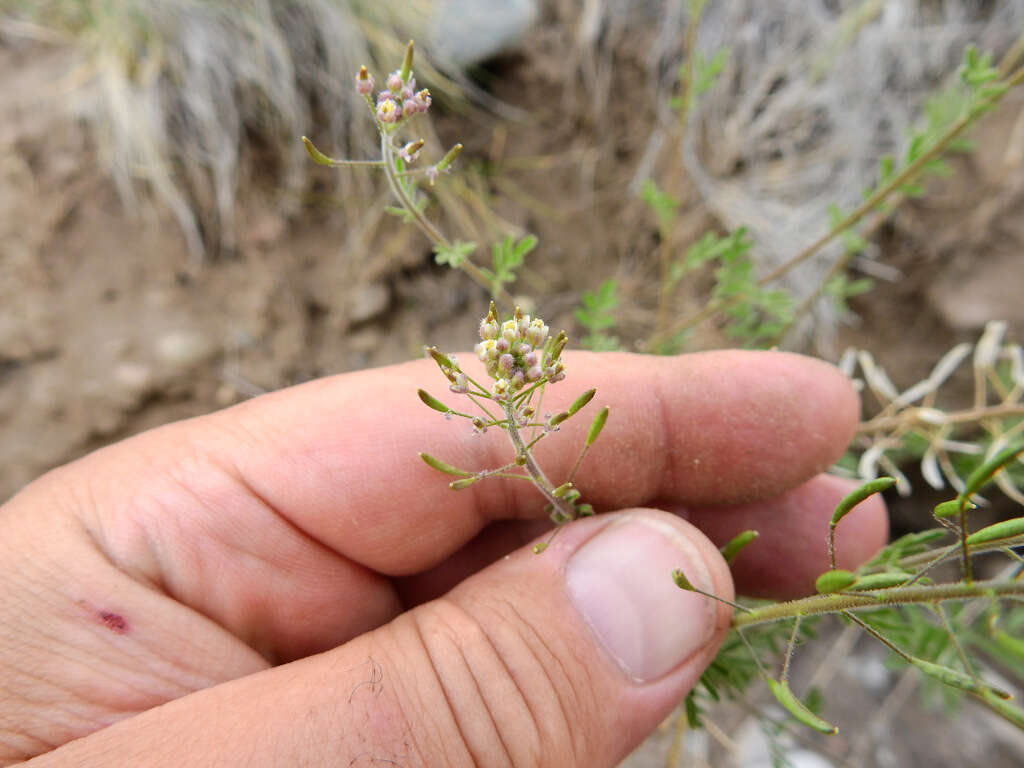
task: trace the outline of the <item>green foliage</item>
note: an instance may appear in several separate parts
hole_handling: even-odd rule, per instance
[[[619,303],[617,295],[618,286],[614,278],[603,282],[595,292],[585,291],[581,298],[581,306],[574,310],[574,317],[587,333],[581,340],[582,346],[593,351],[610,351],[620,349],[619,338],[605,333],[617,323],[614,313]]]
[[[641,198],[652,210],[655,214],[658,222],[659,231],[663,240],[667,240],[675,224],[680,203],[677,199],[659,189],[655,181],[648,179],[643,182],[641,190]]]
[[[452,244],[440,243],[434,246],[435,260],[437,264],[447,264],[453,268],[458,268],[463,265],[468,258],[476,251],[477,244],[473,242],[456,241]]]
[[[702,95],[711,89],[727,63],[732,51],[727,48],[719,48],[708,60],[700,51],[696,54],[694,70],[694,76],[692,90],[694,96]]]
[[[694,254],[688,250],[686,264],[717,259],[719,265],[715,271],[716,283],[712,291],[712,298],[727,303],[725,314],[730,318],[726,328],[727,334],[745,347],[751,348],[771,343],[794,317],[795,301],[789,292],[779,289],[769,289],[759,285],[754,272],[754,264],[749,254],[752,244],[744,228],[740,228],[726,238],[706,237],[700,242],[701,248]]]
[[[514,282],[517,278],[516,272],[523,264],[526,255],[536,248],[539,239],[534,235],[528,234],[517,241],[510,233],[502,240],[492,245],[492,258],[493,270],[484,268],[481,270],[490,281],[492,295],[497,295],[502,291],[505,285]]]

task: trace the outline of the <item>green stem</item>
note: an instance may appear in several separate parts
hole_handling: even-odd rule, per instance
[[[401,205],[410,215],[417,226],[432,243],[450,248],[450,242],[430,220],[419,209],[410,198],[400,180],[395,168],[394,149],[389,136],[381,131],[381,152],[385,174],[392,192]],[[511,306],[514,302],[511,296],[503,288],[494,285],[481,269],[467,257],[458,267],[497,299]]]
[[[765,606],[734,616],[732,626],[736,628],[803,616],[867,609],[875,609],[889,605],[915,604],[1005,595],[1024,596],[1024,582],[993,580],[977,582],[908,587],[863,594],[840,593],[814,596]]]
[[[523,456],[525,462],[524,466],[534,481],[537,488],[553,507],[569,519],[575,518],[575,511],[571,505],[554,495],[555,486],[548,479],[535,460],[529,449],[525,444],[518,430],[515,419],[514,406],[510,402],[504,405],[507,418],[507,431],[518,455]]]

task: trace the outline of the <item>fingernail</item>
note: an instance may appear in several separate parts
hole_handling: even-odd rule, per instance
[[[609,525],[582,546],[569,560],[566,573],[567,588],[571,601],[594,632],[603,647],[629,677],[640,683],[659,679],[678,666],[711,640],[714,633],[717,606],[709,598],[677,588],[671,577],[672,569],[681,568],[693,585],[706,591],[714,591],[710,573],[696,545],[670,523],[633,512]]]

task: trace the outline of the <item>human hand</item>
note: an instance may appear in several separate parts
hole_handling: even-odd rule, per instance
[[[820,362],[779,352],[717,352],[674,358],[567,353],[574,388],[551,387],[551,408],[591,385],[612,415],[579,474],[579,485],[599,510],[623,510],[569,524],[541,556],[522,546],[548,529],[540,498],[530,485],[494,479],[455,493],[415,456],[421,449],[468,468],[500,464],[509,451],[500,433],[475,436],[421,406],[414,391],[437,374],[431,360],[323,379],[255,399],[220,413],[163,427],[96,452],[40,478],[0,510],[0,766],[38,755],[38,765],[553,765],[614,766],[667,715],[697,680],[728,629],[729,607],[673,586],[669,572],[681,566],[693,584],[731,600],[733,581],[714,544],[748,527],[762,533],[734,564],[740,592],[783,597],[809,592],[826,563],[825,540],[831,508],[849,487],[835,479],[817,475],[842,453],[857,420],[857,398],[840,373]],[[841,567],[853,567],[884,543],[887,528],[882,503],[871,499],[844,520],[837,544]],[[535,454],[557,476],[566,474],[587,424],[570,422]]]

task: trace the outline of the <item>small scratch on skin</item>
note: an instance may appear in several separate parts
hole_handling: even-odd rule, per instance
[[[101,610],[99,616],[103,624],[114,633],[122,635],[127,633],[129,629],[128,621],[122,616],[113,612]]]

